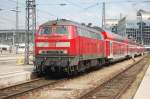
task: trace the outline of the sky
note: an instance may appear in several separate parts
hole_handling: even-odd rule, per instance
[[[38,27],[40,24],[47,22],[46,21],[57,19],[61,19],[61,18],[70,20],[75,21],[81,23],[86,23],[86,24],[91,23],[94,24],[92,25],[101,26],[102,14],[102,2],[105,2],[106,4],[106,19],[119,19],[120,17],[120,15],[125,16],[132,20],[135,20],[136,18],[136,14],[137,10],[142,9],[148,11],[150,11],[149,7],[150,1],[150,0],[36,0],[37,10],[37,23]],[[5,29],[15,29],[16,17],[16,16],[15,12],[9,10],[15,9],[16,5],[16,0],[0,0],[0,9],[4,9],[2,10],[0,10],[0,30]],[[19,2],[19,29],[24,29],[25,27],[25,1],[27,0],[18,0]],[[65,6],[61,6],[60,4],[66,4]]]

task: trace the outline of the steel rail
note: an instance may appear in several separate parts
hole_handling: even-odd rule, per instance
[[[87,93],[82,94],[79,98],[80,99],[88,99],[88,97],[92,96],[95,92],[96,94],[96,90],[101,90],[104,86],[105,85],[120,75],[124,73],[136,65],[143,61],[146,57],[145,55],[143,58],[133,64],[131,64],[128,68],[123,71],[119,73],[113,77],[106,81],[102,84],[93,89],[89,90]],[[130,81],[129,80],[130,85],[126,87],[125,87],[116,95],[114,96],[116,97],[109,97],[109,96],[106,98],[113,99],[119,99],[120,96],[127,90],[134,80]]]
[[[7,89],[15,87],[29,83],[37,81],[41,79],[44,79],[42,78],[38,78],[36,79],[35,79],[27,81],[17,84],[5,87],[4,88],[0,88],[0,92]]]
[[[0,91],[0,99],[6,99],[11,98],[18,97],[25,93],[29,92],[33,92],[31,91],[35,90],[48,86],[56,84],[56,83],[61,81],[65,79],[57,80],[46,80],[43,78],[39,78],[37,79],[36,79],[23,83],[16,85],[10,86],[5,88],[1,88]]]

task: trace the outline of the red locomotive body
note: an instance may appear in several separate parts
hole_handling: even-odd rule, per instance
[[[90,67],[91,66],[95,66],[99,63],[104,63],[104,58],[105,60],[104,53],[104,42],[103,37],[100,32],[94,29],[90,28],[87,27],[74,22],[62,19],[62,20],[51,21],[41,25],[35,37],[35,62],[36,70],[41,73],[50,72],[66,72],[69,74],[73,73],[71,72],[76,72],[84,70]]]
[[[100,66],[106,63],[111,61],[123,59],[133,55],[139,55],[144,52],[143,47],[143,46],[132,41],[115,34],[105,31],[100,28],[94,28],[83,25],[78,24],[78,23],[63,19],[59,20],[50,21],[40,26],[38,31],[35,36],[35,60],[34,64],[36,68],[36,70],[39,74],[52,73],[63,73],[69,75],[83,71],[92,67]]]

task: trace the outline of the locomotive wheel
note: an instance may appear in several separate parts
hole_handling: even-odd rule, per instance
[[[77,65],[71,67],[74,69],[72,71],[72,75],[75,76],[78,74],[78,69]]]
[[[67,75],[70,76],[74,76],[78,74],[78,70],[77,66],[68,66],[67,69]]]
[[[70,66],[69,66],[66,68],[67,72],[66,70],[65,75],[70,76],[71,76]]]
[[[40,70],[36,72],[37,76],[38,77],[42,77],[44,75],[42,71],[43,70]]]

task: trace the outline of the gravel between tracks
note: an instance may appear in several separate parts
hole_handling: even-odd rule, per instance
[[[89,74],[84,75],[68,80],[59,83],[52,87],[46,88],[45,88],[41,91],[40,91],[33,95],[28,96],[28,99],[75,99],[79,98],[82,94],[88,92],[90,90],[95,88],[104,82],[108,80],[113,77],[127,68],[132,64],[134,63],[133,60],[126,60],[126,61],[119,63],[117,63],[111,66],[102,68],[102,69],[93,72],[87,73]],[[143,57],[139,57],[135,59],[137,61],[141,59]]]
[[[119,98],[121,99],[133,99],[136,93],[137,92],[140,85],[146,73],[148,68],[149,68],[150,64],[150,60],[149,60],[147,65],[145,65],[145,66],[140,72],[137,76],[135,80],[132,84],[130,88]]]
[[[100,86],[99,86],[95,89],[91,91],[87,94],[80,98],[81,99],[120,99],[120,98],[126,91],[134,81],[139,73],[146,65],[148,61],[148,57],[145,58],[141,61],[131,66],[132,67],[128,69],[116,76],[112,79],[105,83]]]

